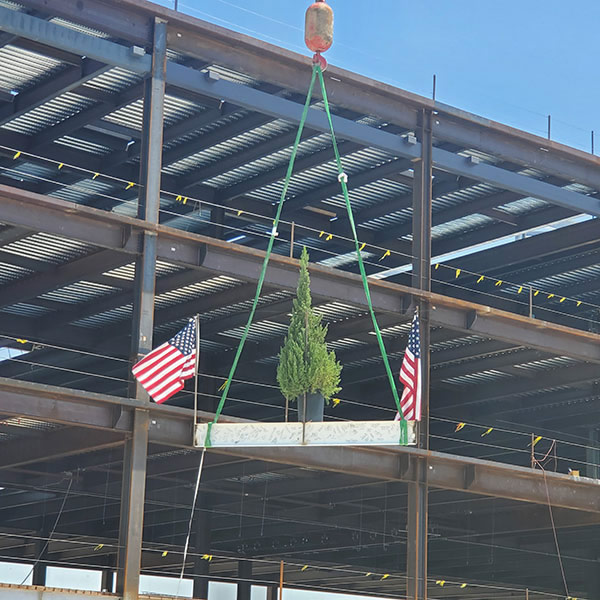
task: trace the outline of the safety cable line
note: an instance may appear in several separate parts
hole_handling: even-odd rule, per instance
[[[488,276],[442,263],[436,263],[434,269],[442,268],[471,275],[480,279],[487,279],[501,285],[517,287],[519,289],[533,287],[527,284],[521,284]],[[93,180],[101,174],[87,169],[23,151],[17,151],[13,148],[4,145],[0,147],[15,152],[19,155],[25,155],[55,164],[61,167],[67,166],[84,173],[93,174]],[[162,195],[176,197],[176,202],[183,198],[185,202],[189,199],[201,206],[222,207],[215,203],[191,197],[183,197],[175,192],[161,191]],[[0,167],[4,171],[11,171],[30,178],[51,183],[60,184],[60,182],[37,175],[24,173],[20,170],[7,167]],[[369,242],[369,248],[381,250],[387,253],[407,258],[414,258],[410,254],[388,249]],[[557,297],[560,301],[569,300],[576,303],[578,307],[582,305],[591,308],[600,308],[600,305],[568,297],[563,297],[560,293]],[[130,186],[143,187],[138,183],[132,182],[102,173],[103,178],[126,184],[128,190]],[[588,322],[598,322],[591,319],[545,307],[540,307],[556,314],[572,316],[574,318]],[[250,232],[243,228],[235,227],[222,224],[222,227],[250,235],[261,237],[266,236],[260,232]],[[170,214],[175,217],[197,222],[199,220],[188,215],[173,212],[166,209],[159,209],[164,214]],[[134,200],[129,201],[113,196],[96,192],[97,196],[117,201],[122,204],[137,204]],[[264,220],[270,220],[270,217],[249,211],[241,210],[237,213],[243,213]],[[75,184],[63,184],[66,189],[77,189],[89,193],[89,188]],[[299,228],[318,233],[320,238],[324,232],[302,224],[294,224]],[[555,295],[551,292],[535,288],[535,296],[541,293],[549,299]],[[344,241],[352,241],[351,239],[335,233],[335,238]],[[492,297],[506,299],[505,296],[481,292]],[[322,248],[317,248],[317,250],[334,255],[339,253],[330,252]],[[467,290],[472,288],[454,284],[454,287]],[[453,285],[451,281],[439,280],[442,284]],[[200,219],[200,222],[211,223],[210,219]],[[527,307],[527,303],[514,299],[518,303]],[[231,212],[236,212],[235,208],[225,208]],[[379,263],[368,263],[379,268]],[[281,223],[292,224],[281,219]]]

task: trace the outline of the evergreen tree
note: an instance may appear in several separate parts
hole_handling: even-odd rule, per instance
[[[279,355],[279,363],[277,373],[277,379],[283,394],[288,400],[294,400],[306,393],[320,392],[327,401],[339,390],[341,367],[333,351],[328,351],[325,339],[327,334],[327,326],[321,323],[322,317],[313,311],[310,290],[310,279],[308,269],[309,255],[304,247],[300,259],[300,271],[296,297],[293,302],[293,309],[288,334]]]

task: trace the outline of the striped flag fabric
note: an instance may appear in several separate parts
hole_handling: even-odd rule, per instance
[[[184,387],[184,381],[194,376],[196,369],[196,347],[197,343],[196,318],[191,318],[186,326],[173,337],[143,357],[132,369],[133,375],[156,403],[163,403]]]
[[[399,380],[404,386],[404,388],[400,403],[403,415],[406,420],[421,421],[421,371],[420,348],[420,328],[418,315],[418,311],[415,310],[408,342],[401,368],[399,376]],[[395,420],[400,420],[400,415],[398,412]]]

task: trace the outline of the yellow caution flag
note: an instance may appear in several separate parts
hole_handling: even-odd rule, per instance
[[[535,447],[537,443],[543,439],[543,437],[538,435],[533,440],[528,446]]]
[[[459,423],[458,423],[455,429],[455,433],[458,432],[463,429],[466,425],[466,423],[465,422],[461,422]]]
[[[390,577],[390,574],[384,574],[381,578],[380,580],[382,581]]]
[[[363,242],[360,247],[359,250],[360,251],[361,251],[365,248],[366,244],[367,243]]]
[[[96,174],[95,172],[92,178],[92,180],[95,180],[98,176],[99,178],[100,173],[96,172]]]
[[[455,274],[455,278],[458,278],[461,273],[462,270],[459,268],[457,268]]]
[[[128,183],[125,189],[128,190],[132,188],[135,184],[134,182],[128,182]]]
[[[504,280],[498,280],[497,282],[496,280],[495,286],[498,287],[502,285],[503,281]]]
[[[22,153],[21,151],[17,151],[13,156],[13,160],[14,160],[18,159],[21,155]]]
[[[218,391],[223,391],[225,388],[227,384],[228,380],[225,380],[223,384],[218,388]]]
[[[342,399],[337,398],[333,398],[332,401],[333,407],[337,407],[340,404],[341,400]]]
[[[485,278],[482,274],[478,279],[476,283],[478,284],[482,282],[482,280],[483,282]]]
[[[492,432],[494,428],[493,427],[489,427],[485,432],[481,434],[481,438],[482,437],[489,435]]]
[[[166,557],[168,555],[168,551],[163,551],[161,556],[164,557]]]
[[[390,250],[386,250],[382,257],[379,259],[380,261],[391,255],[391,254]]]
[[[445,580],[436,580],[436,585],[438,585],[443,588],[446,582]]]
[[[308,565],[304,565],[301,569],[301,571],[304,571],[308,569]]]
[[[101,550],[104,546],[104,544],[102,543],[95,546],[94,551],[96,551]]]

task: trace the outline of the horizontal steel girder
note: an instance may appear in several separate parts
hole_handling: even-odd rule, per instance
[[[5,186],[0,186],[0,222],[7,224],[75,239],[101,247],[136,255],[140,251],[142,232],[153,231],[158,237],[158,259],[183,266],[226,275],[252,282],[257,280],[264,257],[264,252],[163,226],[156,226],[134,219]],[[600,336],[590,333],[524,317],[488,307],[379,280],[369,280],[374,310],[398,315],[398,321],[407,319],[406,312],[412,298],[423,298],[431,303],[431,322],[459,332],[491,338],[600,364]],[[310,266],[313,297],[318,299],[340,301],[366,309],[367,305],[360,277],[354,274],[316,265]],[[296,260],[272,255],[264,285],[292,291],[296,289],[298,268]],[[24,211],[22,206],[29,206],[32,210]]]
[[[143,75],[150,73],[151,55],[135,55],[130,48],[102,39],[90,36],[38,18],[0,7],[0,21],[2,29],[11,34],[23,37],[70,52],[82,54],[90,58]],[[473,162],[464,157],[439,148],[433,148],[433,163],[436,168],[528,196],[532,196],[580,212],[600,216],[600,200],[488,164]],[[298,103],[225,80],[212,78],[189,67],[171,62],[167,66],[166,81],[169,85],[234,104],[273,117],[296,123],[300,121],[302,106]],[[421,154],[420,144],[376,128],[368,126],[334,115],[333,124],[339,138],[387,151],[399,157],[411,160],[417,159]],[[305,125],[314,130],[324,132],[330,131],[326,114],[322,110],[310,109]]]
[[[567,180],[574,180],[600,190],[599,159],[585,152],[574,149],[461,110],[330,65],[327,72],[329,93],[332,102],[360,114],[370,114],[410,130],[417,128],[417,113],[423,109],[434,110],[433,134],[436,139],[453,143],[462,147],[479,149],[507,160],[532,167]],[[52,14],[106,32],[112,37],[143,46],[152,44],[152,21],[157,14],[169,22],[168,45],[170,49],[195,57],[208,63],[221,65],[284,88],[302,93],[306,91],[310,77],[309,61],[307,57],[162,7],[131,0],[20,0],[23,5],[46,14]]]
[[[405,447],[391,448],[321,448],[268,448],[219,450],[219,453],[289,465],[392,481],[414,481],[421,461],[426,461],[429,486],[546,505],[548,501],[546,482],[551,505],[600,514],[599,482],[595,480],[577,479],[563,474],[545,473],[527,468]],[[150,411],[150,442],[181,447],[192,447],[193,412],[189,410],[126,399],[0,378],[0,404],[4,414],[25,416],[70,425],[130,432],[133,426],[133,411],[142,409]],[[212,420],[212,414],[201,412],[198,417],[203,421]],[[236,419],[222,417],[222,422],[240,422]]]

